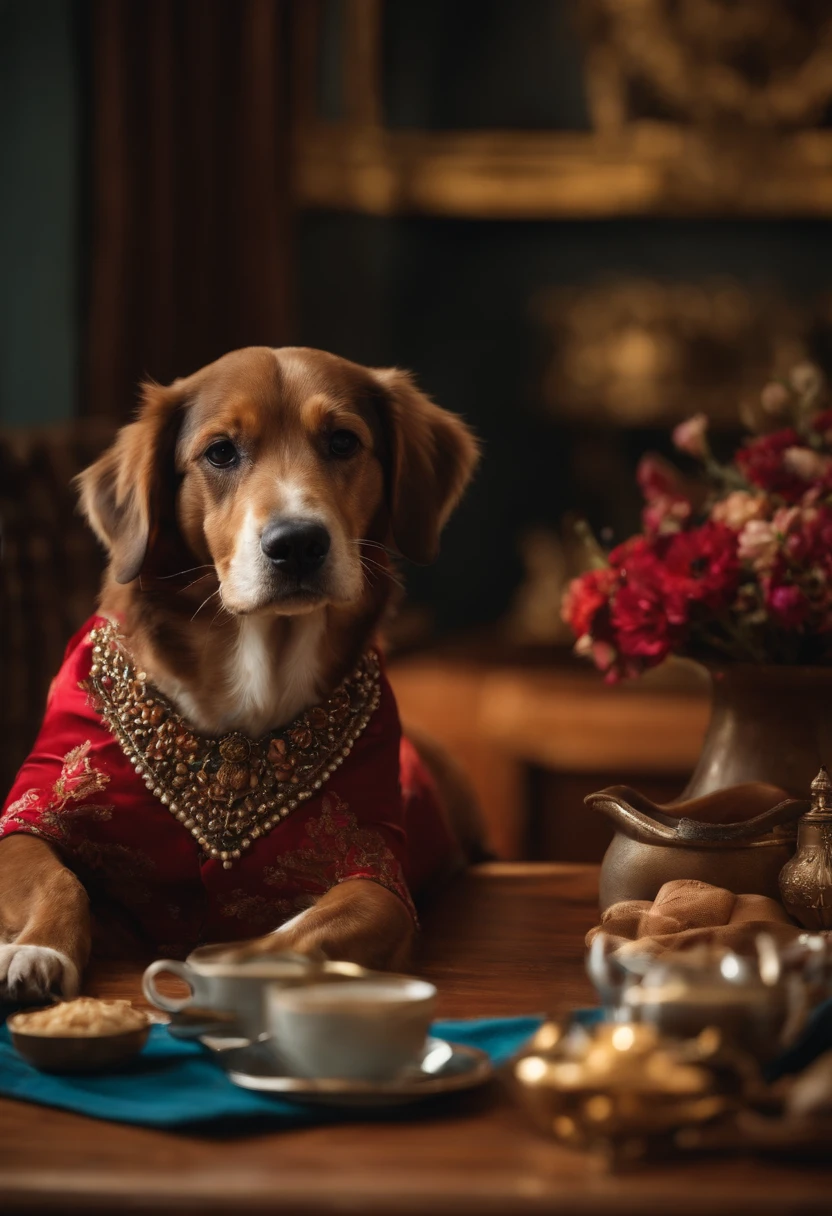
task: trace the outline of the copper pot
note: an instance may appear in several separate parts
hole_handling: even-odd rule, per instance
[[[603,860],[600,889],[601,910],[623,899],[653,900],[664,882],[679,878],[698,879],[740,894],[758,893],[779,900],[778,874],[795,850],[795,821],[808,810],[808,788],[822,763],[832,761],[832,668],[736,664],[712,670],[712,715],[698,764],[684,793],[674,803],[660,807],[628,787],[614,786],[588,797],[587,804],[612,819],[617,832]]]
[[[599,894],[601,911],[622,900],[653,900],[666,882],[675,879],[696,879],[741,894],[762,894],[779,901],[778,876],[795,849],[794,823],[808,808],[808,801],[786,798],[769,805],[778,796],[775,787],[753,783],[673,806],[660,807],[627,786],[614,786],[589,796],[586,804],[612,818],[617,830],[602,863]],[[708,822],[709,815],[719,803],[728,805],[735,799],[738,814],[769,804],[767,810],[728,822]]]

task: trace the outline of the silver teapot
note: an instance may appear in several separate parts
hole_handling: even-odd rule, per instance
[[[781,1035],[789,1013],[788,991],[781,979],[781,961],[777,946],[771,937],[761,932],[755,940],[755,955],[747,956],[725,948],[705,945],[655,956],[612,952],[603,934],[595,938],[587,959],[588,972],[613,1019],[653,1025],[660,1034],[674,1038],[692,1038],[708,1027],[716,1028],[725,1040],[763,1060],[773,1056],[781,1046]]]

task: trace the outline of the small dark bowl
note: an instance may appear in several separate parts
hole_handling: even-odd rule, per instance
[[[140,1052],[147,1042],[150,1030],[150,1023],[143,1027],[104,1035],[74,1036],[51,1036],[31,1034],[14,1028],[19,1015],[15,1015],[7,1020],[13,1045],[20,1055],[39,1070],[52,1073],[76,1074],[99,1072],[122,1065]]]

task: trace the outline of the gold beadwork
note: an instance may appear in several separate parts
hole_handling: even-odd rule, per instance
[[[377,655],[370,650],[327,701],[306,711],[286,727],[255,741],[235,731],[218,738],[199,737],[148,680],[145,672],[136,672],[115,625],[109,622],[92,631],[93,662],[86,688],[131,765],[150,791],[195,839],[206,856],[220,862],[227,870],[255,840],[263,836],[324,785],[349,753],[366,727],[380,700],[380,673]]]

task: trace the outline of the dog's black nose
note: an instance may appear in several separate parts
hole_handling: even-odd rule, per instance
[[[283,573],[300,579],[315,572],[323,565],[331,545],[331,538],[327,529],[319,523],[299,520],[284,520],[267,525],[261,536],[261,548],[266,557]]]

